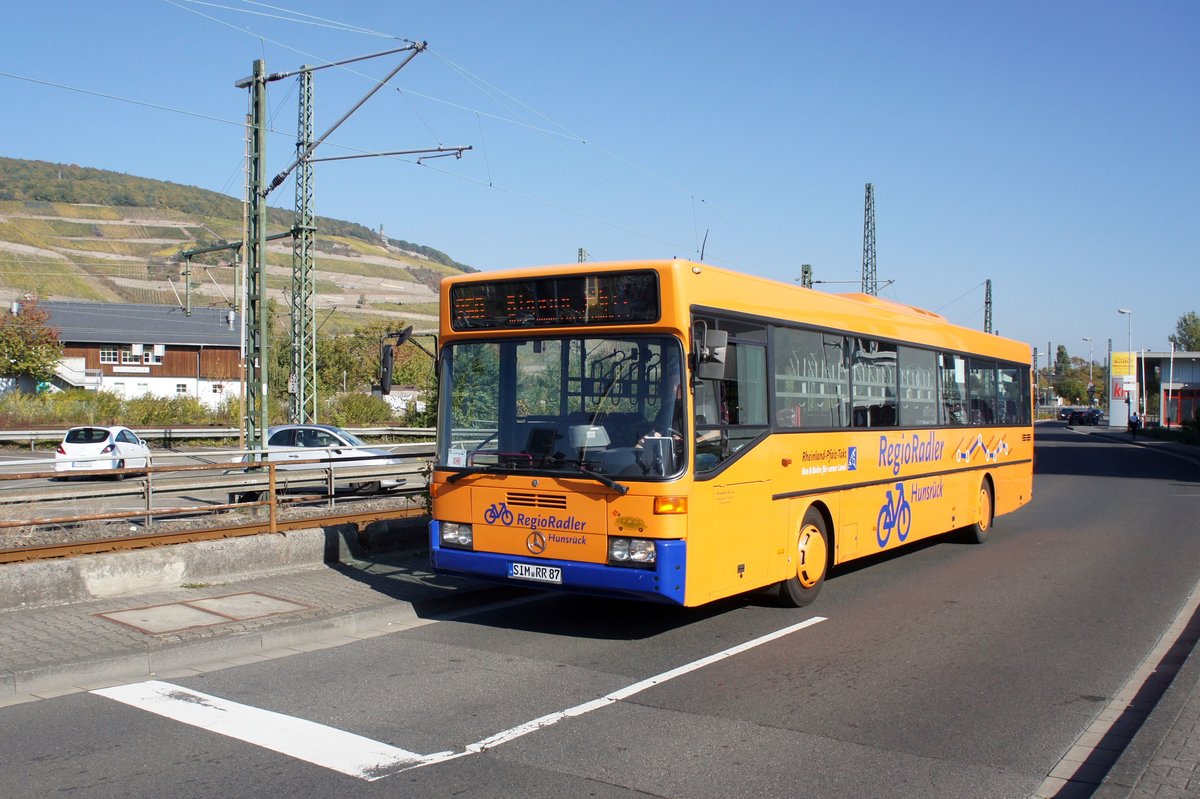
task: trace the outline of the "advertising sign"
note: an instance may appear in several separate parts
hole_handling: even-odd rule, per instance
[[[1112,376],[1134,376],[1136,367],[1136,353],[1132,352],[1119,352],[1115,351],[1112,353],[1111,368],[1111,372]]]

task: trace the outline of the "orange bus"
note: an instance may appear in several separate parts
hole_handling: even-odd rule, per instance
[[[835,295],[681,260],[540,267],[446,278],[440,288],[438,444],[432,477],[431,550],[435,570],[532,586],[694,605],[758,589],[771,589],[784,604],[804,606],[816,598],[830,567],[953,530],[982,544],[996,516],[1015,510],[1031,500],[1033,444],[1029,346],[952,324],[937,314],[863,294]]]

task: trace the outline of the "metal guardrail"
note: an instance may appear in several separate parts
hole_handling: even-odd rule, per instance
[[[170,443],[176,441],[238,438],[241,434],[241,428],[188,426],[168,426],[164,427],[134,427],[134,432],[142,438]],[[21,430],[0,430],[0,442],[28,444],[32,450],[37,443],[60,442],[68,427]],[[393,436],[400,437],[433,438],[436,434],[434,428],[382,426],[378,427],[342,428],[360,437],[378,437]]]
[[[403,463],[345,466],[345,459],[329,458],[238,464],[240,456],[261,454],[253,450],[207,451],[200,456],[212,462],[162,466],[164,461],[188,459],[198,456],[179,453],[152,453],[147,467],[66,472],[47,471],[45,459],[8,462],[8,468],[28,466],[38,470],[0,474],[0,530],[22,527],[77,524],[81,522],[142,519],[147,526],[168,517],[193,516],[240,508],[260,508],[270,516],[270,530],[274,530],[278,506],[299,501],[326,501],[332,509],[339,489],[391,479],[403,479],[406,484],[385,494],[417,495],[425,491],[434,445],[421,443],[386,446],[391,454],[377,458],[403,458]],[[29,509],[43,506],[50,513],[55,502],[134,497],[144,500],[137,510],[62,515],[41,515],[36,512],[13,512],[13,508]],[[155,506],[155,498],[193,494],[200,491],[226,492],[228,501],[214,504],[201,501],[186,505]],[[114,482],[75,481],[68,485],[53,485],[48,481],[68,476],[124,478]],[[47,479],[47,486],[30,487],[28,480]],[[366,456],[349,459],[359,463],[373,459]]]

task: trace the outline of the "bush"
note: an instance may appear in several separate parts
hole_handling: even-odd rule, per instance
[[[46,403],[42,395],[21,394],[14,391],[0,398],[0,425],[10,429],[26,428],[48,424]]]
[[[224,427],[241,427],[242,411],[240,396],[227,396],[216,409],[210,409],[193,396],[157,397],[148,394],[126,400],[113,393],[89,391],[79,389],[35,395],[14,392],[0,396],[0,427],[9,429],[54,428],[88,424],[103,425],[121,424],[132,428],[214,425]],[[397,420],[391,406],[381,398],[363,393],[346,392],[335,395],[322,401],[321,420],[341,427],[380,426],[395,424]],[[286,402],[272,402],[272,410],[286,415]],[[405,422],[411,426],[428,426],[417,421],[414,415],[409,415]],[[432,417],[432,408],[421,416]]]
[[[93,424],[106,425],[122,423],[123,405],[121,397],[111,392],[96,392],[77,389],[47,394],[50,412],[54,422],[68,426],[84,424]]]
[[[190,396],[178,396],[167,399],[147,394],[124,401],[124,417],[121,423],[131,427],[136,426],[168,427],[174,425],[196,425],[208,423],[210,413],[197,398]]]
[[[393,421],[393,414],[391,406],[381,398],[371,395],[359,393],[342,393],[335,396],[325,404],[324,415],[328,423],[342,427],[386,425]]]
[[[226,396],[215,410],[209,411],[209,422],[222,426],[237,427],[241,426],[242,409],[241,398],[237,396]]]

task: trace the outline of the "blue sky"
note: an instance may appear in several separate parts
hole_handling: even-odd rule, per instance
[[[44,1],[7,7],[5,47],[0,53],[0,97],[7,108],[0,155],[102,168],[240,195],[246,92],[233,86],[260,57],[272,73],[387,50],[407,39],[430,45],[328,139],[321,156],[460,145],[475,148],[460,159],[372,158],[316,166],[316,212],[385,229],[386,234],[437,248],[480,270],[575,261],[582,246],[594,261],[700,255],[712,263],[789,282],[810,262],[823,291],[856,291],[862,263],[864,184],[875,186],[878,274],[882,296],[938,311],[957,323],[982,328],[985,279],[993,280],[994,329],[1045,350],[1047,342],[1087,358],[1089,335],[1099,362],[1108,344],[1125,349],[1128,320],[1115,309],[1132,308],[1132,347],[1164,349],[1180,315],[1199,308],[1200,2],[706,2],[348,2],[213,0]],[[315,130],[322,134],[399,61],[393,56],[317,73]],[[296,128],[295,80],[271,83],[268,170],[273,175],[291,162]],[[291,181],[271,194],[271,205],[292,207]]]

